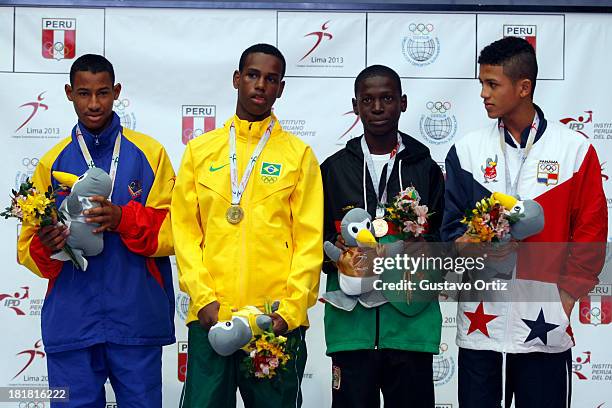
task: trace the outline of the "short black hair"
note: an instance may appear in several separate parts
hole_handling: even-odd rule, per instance
[[[269,44],[264,43],[260,43],[251,46],[244,50],[240,58],[238,70],[242,71],[247,58],[250,54],[257,53],[262,53],[276,57],[281,61],[282,65],[281,78],[283,78],[285,74],[286,68],[286,62],[284,57],[280,50],[274,46]]]
[[[364,80],[372,77],[381,76],[386,77],[392,80],[395,84],[400,95],[402,94],[402,87],[400,78],[396,71],[386,66],[382,65],[371,65],[362,70],[358,75],[355,80],[354,85],[354,92],[356,97],[359,87]]]
[[[74,79],[77,72],[81,71],[90,72],[94,74],[102,72],[108,72],[113,86],[115,82],[115,75],[113,65],[104,56],[95,54],[84,54],[75,60],[71,67],[70,74],[70,82],[71,86],[74,85]]]
[[[502,66],[504,74],[508,76],[513,82],[523,79],[529,79],[532,84],[532,94],[535,89],[538,70],[536,55],[534,48],[529,42],[522,38],[516,37],[505,37],[490,44],[483,48],[478,59],[479,64]]]

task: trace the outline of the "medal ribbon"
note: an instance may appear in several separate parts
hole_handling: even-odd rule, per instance
[[[524,164],[530,151],[532,149],[539,126],[539,119],[537,111],[531,125],[529,135],[524,149],[519,146],[519,168],[513,183],[510,179],[510,173],[508,165],[508,157],[507,148],[505,140],[505,126],[500,118],[498,126],[501,147],[503,154],[505,163],[504,164],[505,173],[506,193],[518,198],[517,194],[519,178]]]
[[[397,153],[402,150],[403,146],[400,135],[398,133],[396,147],[391,152],[389,160],[386,165],[387,166],[386,177],[384,181],[384,189],[380,195],[380,184],[383,180],[379,180],[379,186],[373,190],[375,190],[377,199],[376,218],[382,218],[384,215],[384,209],[381,204],[387,202],[387,187],[396,158]],[[366,166],[373,184],[378,178],[371,154],[365,140],[365,136],[362,136],[361,141],[361,146],[364,156],[364,168]],[[365,182],[364,183],[364,204],[367,212],[367,204]],[[365,173],[364,175],[364,181],[365,179]]]
[[[108,198],[111,202],[112,193],[114,189],[115,181],[118,167],[120,150],[121,142],[121,132],[119,131],[116,138],[115,142],[109,171],[109,175],[111,179],[111,191]],[[81,130],[77,123],[76,130],[76,137],[81,151],[89,169],[96,167],[95,163],[88,149],[86,144]]]
[[[230,176],[232,195],[232,205],[239,205],[241,199],[253,169],[263,149],[270,137],[275,121],[272,117],[269,125],[264,134],[259,141],[250,159],[240,182],[238,185],[236,146],[236,139],[235,126],[233,122],[230,126],[229,139],[229,154]]]

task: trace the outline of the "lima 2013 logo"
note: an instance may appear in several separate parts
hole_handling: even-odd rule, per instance
[[[420,134],[430,143],[436,145],[446,143],[453,139],[457,131],[457,121],[455,116],[450,113],[452,106],[451,102],[447,101],[428,101],[425,106],[429,113],[422,115],[420,121]]]
[[[216,105],[182,105],[182,142],[186,145],[191,140],[207,132],[215,129],[216,125]]]
[[[347,141],[358,136],[357,134],[353,133],[353,131],[357,126],[360,121],[360,117],[356,114],[355,114],[353,110],[350,110],[342,114],[342,117],[349,117],[351,121],[344,132],[338,137],[336,144],[340,145],[344,145]]]
[[[321,25],[320,31],[315,31],[304,35],[304,37],[311,37],[309,36],[315,37],[315,42],[313,46],[299,61],[300,62],[307,58],[311,54],[318,48],[324,39],[328,40],[328,41],[333,39],[333,34],[327,31],[329,27],[330,19]],[[319,61],[311,61],[314,62],[321,62]]]
[[[49,110],[49,106],[44,102],[46,91],[44,91],[39,93],[35,99],[24,103],[17,107],[19,110],[25,110],[25,114],[19,114],[15,116],[19,118],[19,124],[16,128],[11,138],[24,139],[54,139],[60,137],[60,128],[50,126],[47,124],[41,127],[39,119],[33,120],[39,117],[41,113]],[[34,122],[34,126],[32,126],[32,122]]]
[[[72,18],[42,18],[42,58],[59,60],[66,59],[73,59],[76,55],[76,19]]]
[[[522,38],[529,42],[536,51],[536,39],[537,25],[503,25],[503,37],[517,37]]]
[[[119,116],[121,125],[122,127],[134,130],[136,129],[136,117],[132,111],[128,109],[130,105],[130,100],[126,98],[114,100],[113,107],[115,112]]]
[[[402,52],[406,60],[416,66],[426,66],[431,64],[436,61],[440,53],[440,43],[439,39],[435,34],[435,28],[433,24],[429,23],[411,23],[408,27],[409,34],[402,39]]]
[[[439,347],[440,354],[433,356],[433,378],[435,386],[440,386],[448,383],[452,378],[454,374],[455,370],[455,363],[453,357],[449,354],[445,354],[448,350],[448,344],[442,342]]]
[[[24,372],[29,369],[36,360],[45,360],[46,354],[44,351],[42,340],[40,339],[34,343],[32,347],[21,351],[16,354],[16,357],[24,363],[20,370],[12,377],[11,381],[15,380],[22,374],[24,374],[21,378],[18,382],[9,384],[10,385],[22,384],[33,385],[47,382],[47,375],[26,375]]]

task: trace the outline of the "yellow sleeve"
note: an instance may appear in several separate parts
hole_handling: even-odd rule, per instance
[[[297,185],[290,199],[290,206],[293,220],[292,231],[294,250],[290,272],[287,283],[287,297],[281,300],[278,313],[287,322],[289,330],[293,330],[307,320],[307,309],[314,305],[317,299],[320,275],[323,258],[323,189],[319,165],[315,156],[310,147],[308,147],[302,159],[300,174]]]
[[[22,225],[17,245],[19,263],[27,268],[38,276],[49,279],[55,278],[60,272],[64,262],[50,259],[51,251],[43,246],[38,238],[37,234],[38,228],[33,226]],[[70,142],[70,138],[66,138],[55,146],[47,153],[42,157],[37,166],[31,179],[35,188],[41,192],[46,192],[51,184],[51,168],[53,163],[59,154]]]
[[[205,233],[205,228],[200,217],[200,210],[197,193],[194,167],[191,144],[187,145],[179,170],[172,198],[171,211],[172,215],[171,219],[178,270],[180,288],[190,296],[192,309],[195,315],[203,307],[216,300],[214,282],[203,262],[203,245]]]
[[[161,148],[160,157],[157,168],[155,171],[155,178],[147,199],[146,206],[160,210],[165,210],[167,211],[158,233],[157,240],[158,247],[152,257],[160,257],[173,255],[174,251],[171,220],[171,203],[172,195],[175,179],[175,174],[170,160],[167,153],[164,148],[160,146]]]
[[[129,250],[137,254],[148,257],[164,257],[174,254],[171,223],[170,206],[175,178],[175,174],[167,152],[159,142],[146,135],[125,129],[124,136],[138,147],[145,156],[154,178],[149,191],[146,202],[142,205],[134,201],[122,206],[122,216],[119,224],[115,231],[120,235],[123,242]]]

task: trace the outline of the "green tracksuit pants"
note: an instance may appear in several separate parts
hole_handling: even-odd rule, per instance
[[[301,327],[287,334],[288,342],[293,338],[296,346],[287,365],[287,369],[280,372],[272,379],[263,379],[247,378],[240,369],[240,365],[246,355],[241,349],[231,356],[223,357],[217,354],[211,347],[208,340],[208,332],[201,327],[197,321],[188,324],[188,352],[187,375],[181,398],[181,408],[234,408],[236,404],[236,389],[238,388],[246,408],[271,408],[300,407],[302,403],[301,384],[307,357],[305,338],[305,328]]]

